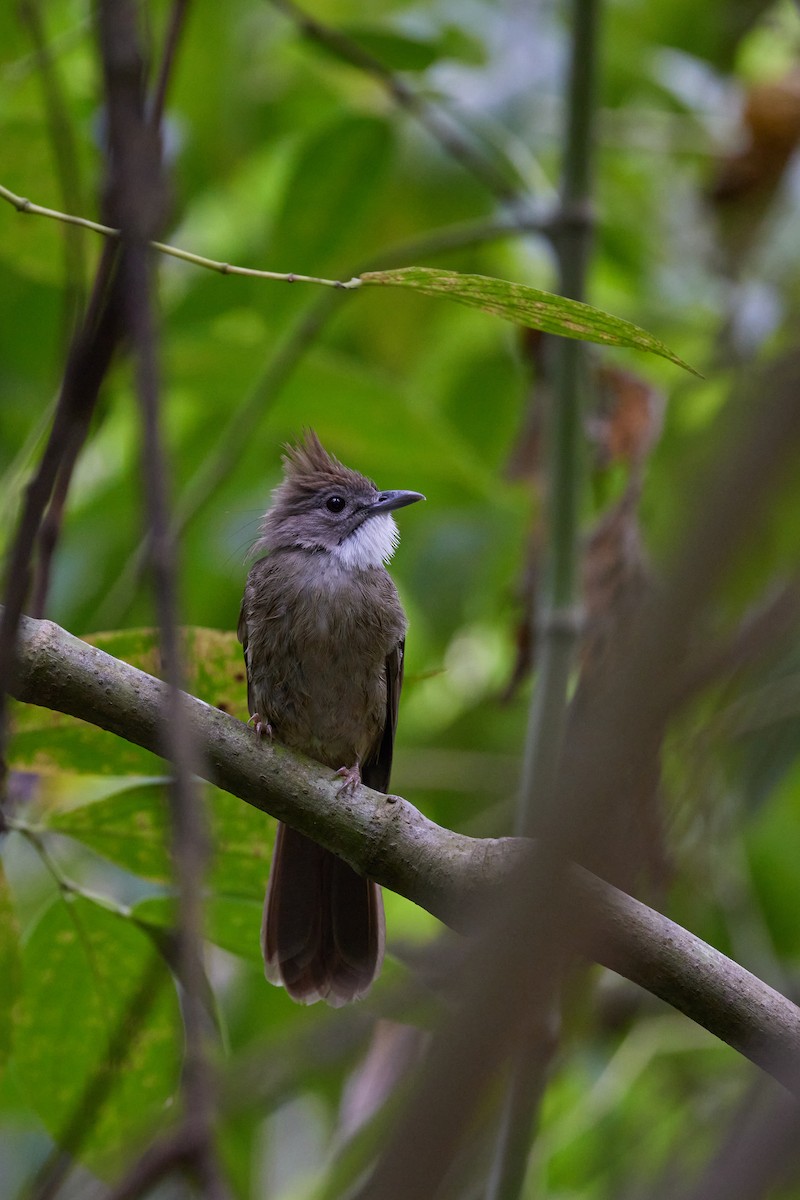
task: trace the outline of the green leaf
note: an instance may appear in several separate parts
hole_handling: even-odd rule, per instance
[[[10,708],[14,731],[9,750],[9,761],[16,770],[32,770],[46,774],[62,771],[91,774],[102,772],[112,776],[121,775],[150,776],[163,772],[165,767],[163,759],[114,735],[80,720],[35,706],[13,703]]]
[[[364,50],[375,57],[386,67],[392,70],[407,71],[421,71],[432,65],[440,57],[436,44],[430,40],[413,37],[388,29],[372,25],[348,24],[341,27],[343,33],[357,43]],[[325,47],[338,58],[337,49],[335,45]]]
[[[224,631],[197,626],[187,626],[181,629],[181,646],[186,689],[207,703],[237,715],[246,713],[246,684],[241,646],[234,631]],[[86,637],[87,642],[128,663],[157,677],[162,678],[157,631],[151,628],[137,628],[125,630],[99,633]]]
[[[381,67],[393,71],[423,71],[439,61],[453,59],[474,65],[484,64],[487,52],[479,40],[455,26],[449,26],[433,36],[413,36],[398,30],[373,24],[347,22],[340,26],[340,32],[356,46],[334,40],[312,42],[313,49],[350,65],[355,65],[362,60],[364,52],[376,59]]]
[[[488,57],[486,48],[478,37],[474,36],[465,29],[453,24],[443,29],[436,43],[439,59],[453,59],[475,67],[486,63]]]
[[[55,902],[39,921],[24,948],[24,984],[16,1023],[13,1068],[19,1088],[58,1142],[76,1118],[88,1117],[82,1157],[102,1169],[121,1153],[131,1154],[131,1143],[163,1116],[178,1084],[183,1038],[178,1002],[171,976],[154,952],[150,941],[130,922],[80,897]],[[101,1084],[108,1089],[96,1113],[85,1109],[86,1088]]]
[[[171,884],[173,877],[170,849],[170,826],[168,800],[163,782],[138,782],[133,786],[122,785],[115,793],[99,795],[87,788],[83,802],[74,792],[64,806],[46,808],[40,820],[46,828],[73,838],[129,871],[156,883]],[[264,814],[227,793],[198,782],[197,786],[208,800],[212,857],[208,878],[209,887],[221,893],[259,900],[263,898],[274,834],[274,822]]]
[[[49,806],[42,816],[42,824],[48,829],[71,837],[134,874],[155,882],[168,883],[172,880],[169,811],[165,785],[149,782],[131,786],[125,785],[111,794],[98,796],[87,788],[82,801],[79,795],[72,795],[65,807]]]
[[[524,326],[573,339],[640,350],[663,357],[695,375],[700,375],[660,341],[636,325],[586,304],[521,284],[486,276],[413,266],[392,270],[365,273],[360,276],[362,284],[403,287],[433,296],[442,295]]]
[[[340,253],[343,243],[359,229],[359,223],[366,209],[375,202],[379,193],[379,182],[390,161],[392,148],[392,128],[384,121],[375,117],[348,116],[326,125],[306,142],[286,190],[282,207],[277,216],[271,237],[274,253],[289,264],[300,261],[314,264],[315,271],[320,271]]]
[[[263,899],[247,899],[236,896],[219,895],[209,897],[204,904],[205,935],[208,940],[235,955],[257,962],[261,962],[260,933]],[[149,897],[135,906],[133,913],[135,919],[145,924],[162,928],[172,928],[175,923],[175,900],[171,897]]]
[[[21,981],[21,957],[18,926],[9,891],[5,874],[0,861],[0,1076],[3,1074],[11,1051],[13,1023],[19,1000]]]
[[[87,722],[35,706],[15,703],[12,707],[13,735],[9,751],[9,762],[14,768],[51,772],[62,770],[75,774],[152,776],[164,773],[164,760],[153,754]],[[182,646],[187,690],[209,704],[247,720],[246,681],[241,649],[235,634],[201,627],[187,627],[182,630]],[[155,677],[161,674],[157,632],[149,627],[91,635],[85,641]]]

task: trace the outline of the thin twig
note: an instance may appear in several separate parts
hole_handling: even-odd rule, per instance
[[[91,413],[83,413],[76,428],[76,435],[66,449],[59,467],[51,497],[39,528],[36,545],[36,558],[30,605],[31,616],[41,617],[45,616],[50,584],[52,566],[62,527],[68,495],[77,461],[89,432]]]
[[[198,1141],[196,1129],[185,1122],[173,1131],[159,1138],[149,1145],[128,1173],[106,1193],[104,1200],[136,1200],[145,1194],[156,1184],[178,1168],[189,1169],[203,1152],[204,1146]],[[212,1193],[206,1192],[203,1197],[212,1200]]]
[[[333,288],[353,290],[361,286],[361,280],[354,278],[347,282],[293,273],[282,273],[237,266],[208,258],[153,239],[148,239],[147,244],[149,248],[158,252],[222,274],[258,278],[287,283],[310,283]],[[0,184],[0,198],[6,200],[20,213],[45,217],[91,230],[110,239],[119,240],[121,236],[120,229],[75,215],[65,213],[36,204],[24,197],[19,196]]]
[[[180,44],[189,6],[189,0],[174,0],[170,10],[162,50],[158,74],[151,96],[148,101],[148,119],[152,128],[160,131],[164,113],[168,89],[173,77],[178,48]]]

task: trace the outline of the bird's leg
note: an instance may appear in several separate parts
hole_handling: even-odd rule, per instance
[[[352,796],[361,783],[360,763],[358,757],[352,766],[339,768],[335,774],[345,779],[339,789],[338,794]]]
[[[268,737],[271,741],[273,738],[273,730],[271,725],[268,721],[264,721],[258,713],[253,713],[249,719],[247,724],[253,724],[253,727],[258,737]]]

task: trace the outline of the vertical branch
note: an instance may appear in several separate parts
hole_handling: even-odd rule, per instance
[[[547,566],[535,616],[539,660],[535,690],[530,705],[515,833],[530,837],[557,822],[557,814],[546,811],[555,795],[565,730],[569,679],[582,622],[579,571],[579,510],[584,485],[581,404],[585,361],[583,344],[562,338],[553,345],[555,390],[545,444],[549,529]],[[559,209],[553,224],[561,294],[582,301],[594,227],[590,197],[595,96],[599,0],[571,0],[572,31],[567,100],[567,125]],[[544,1011],[523,1035],[509,1081],[486,1196],[487,1200],[512,1200],[521,1194],[535,1121],[545,1087],[558,1019],[553,979],[553,999],[549,1015]]]
[[[30,610],[34,617],[43,617],[45,613],[53,560],[60,535],[68,496],[77,460],[88,435],[93,409],[94,405],[82,414],[81,423],[69,447],[65,447],[51,496],[38,533]],[[62,189],[66,197],[68,185],[73,193],[78,185],[73,173],[69,124],[60,116],[63,106],[54,74],[51,81],[47,68],[49,64],[37,0],[24,0],[19,9],[28,22],[41,60],[57,159],[62,177]],[[162,54],[148,115],[151,128],[160,131],[169,85],[189,0],[175,0],[169,15]],[[114,243],[107,243],[104,247],[90,302],[90,310],[104,293],[106,276],[118,249]],[[68,205],[74,211],[80,211],[81,204]],[[83,232],[75,228],[76,235]]]
[[[27,27],[34,49],[47,119],[54,162],[64,206],[69,212],[82,212],[84,208],[80,169],[72,123],[70,119],[65,95],[48,40],[41,9],[41,0],[19,0],[17,10],[21,21]],[[65,226],[63,230],[65,270],[65,282],[64,324],[67,340],[73,334],[85,302],[86,266],[85,231],[76,226]]]
[[[121,234],[120,280],[125,328],[130,337],[136,388],[142,415],[142,472],[156,610],[160,632],[162,663],[171,699],[164,717],[164,750],[174,766],[170,794],[174,867],[178,893],[177,974],[182,989],[186,1047],[183,1087],[184,1106],[179,1134],[181,1160],[195,1173],[208,1200],[221,1200],[226,1192],[213,1148],[214,1101],[213,1082],[204,1047],[202,936],[202,884],[207,854],[207,841],[202,809],[192,781],[194,753],[185,711],[179,697],[182,679],[178,630],[174,539],[170,536],[167,493],[167,465],[160,432],[157,338],[152,306],[152,270],[148,243],[161,222],[166,193],[162,172],[158,129],[145,115],[144,65],[139,48],[136,4],[131,0],[102,0],[99,9],[99,33],[106,89],[110,152],[113,171],[110,198]]]
[[[90,303],[81,329],[70,350],[49,437],[38,467],[26,488],[20,517],[7,560],[4,588],[4,604],[0,622],[0,795],[4,790],[7,734],[7,693],[15,665],[17,628],[29,594],[33,548],[58,475],[64,464],[76,455],[95,406],[101,385],[110,364],[119,336],[118,294],[114,271],[117,245],[109,243],[101,258]]]
[[[578,562],[579,529],[578,516],[583,485],[581,433],[581,393],[584,362],[583,344],[560,338],[554,345],[556,387],[551,423],[546,444],[549,518],[549,552],[546,573],[535,618],[541,655],[527,732],[517,832],[530,835],[539,824],[546,797],[553,794],[564,732],[568,680],[581,623]],[[572,41],[568,94],[566,144],[559,211],[554,220],[554,241],[559,267],[559,291],[572,299],[583,299],[593,226],[589,192],[591,173],[599,0],[572,0]]]
[[[154,86],[148,114],[149,123],[155,129],[160,130],[165,109],[167,93],[172,76],[174,64],[188,10],[189,0],[174,0],[169,16],[165,34],[160,66]]]

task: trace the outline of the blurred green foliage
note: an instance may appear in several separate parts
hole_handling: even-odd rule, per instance
[[[479,834],[508,831],[528,697],[499,701],[512,670],[529,533],[536,514],[531,488],[508,470],[535,386],[519,331],[479,312],[391,289],[347,294],[218,275],[167,259],[159,264],[163,411],[176,504],[219,459],[219,479],[196,496],[180,539],[181,603],[190,690],[245,717],[245,685],[235,630],[249,547],[280,472],[281,444],[311,425],[334,453],[386,486],[420,489],[429,502],[400,516],[402,541],[392,569],[409,612],[408,658],[393,786],[439,822]],[[663,432],[650,457],[640,512],[645,539],[657,568],[702,495],[702,470],[718,446],[717,422],[742,364],[795,341],[798,304],[797,182],[792,175],[774,195],[748,255],[725,260],[707,193],[719,160],[738,143],[737,102],[744,79],[781,77],[800,46],[800,18],[792,4],[617,0],[606,7],[597,180],[599,222],[590,301],[651,331],[707,376],[697,381],[657,358],[603,351],[667,395]],[[176,993],[164,967],[146,1012],[124,1016],[155,948],[168,964],[171,899],[163,762],[110,736],[39,709],[16,710],[12,761],[28,831],[7,836],[0,898],[0,1177],[22,1180],[53,1147],[121,1021],[132,1020],[130,1051],[85,1146],[84,1161],[99,1174],[113,1170],[175,1097],[181,1047]],[[263,0],[193,5],[167,107],[166,150],[173,176],[170,242],[215,259],[279,271],[342,277],[393,258],[396,245],[460,223],[490,221],[509,209],[369,77],[316,45]],[[434,920],[396,896],[386,897],[391,965],[356,1017],[299,1008],[262,979],[256,944],[273,824],[232,798],[205,787],[215,854],[208,881],[209,1011],[223,1054],[271,1065],[266,1084],[232,1104],[221,1135],[237,1196],[312,1197],[361,1168],[339,1124],[341,1096],[376,1016],[396,1015],[423,1026],[439,1000],[411,991],[411,972],[441,933]],[[696,705],[669,738],[664,783],[672,869],[658,904],[774,984],[793,989],[799,961],[797,856],[800,845],[799,702],[786,701],[760,721],[715,737],[710,703]],[[620,1194],[665,1170],[676,1141],[690,1166],[711,1151],[718,1120],[739,1101],[755,1072],[709,1036],[606,977],[571,1012],[529,1179],[531,1193],[586,1198]],[[546,214],[557,190],[565,36],[560,10],[544,5],[375,2],[324,0],[313,14],[346,32],[444,109],[450,121]],[[49,615],[79,636],[98,634],[104,648],[157,674],[150,581],[137,568],[143,525],[138,421],[127,364],[114,367],[75,478],[55,566]],[[97,237],[0,208],[0,538],[10,536],[24,480],[40,449],[76,308],[100,251]],[[66,126],[55,128],[44,99],[43,69],[17,5],[0,6],[1,183],[41,204],[97,218],[102,118],[89,6],[79,0],[52,0],[39,8]],[[721,628],[798,556],[798,478],[789,481],[757,549],[742,561],[719,610]],[[426,254],[424,264],[553,287],[553,259],[543,238],[519,234]],[[621,481],[597,467],[584,515],[587,529]],[[796,673],[796,655],[742,684],[752,694]],[[156,57],[168,5],[143,5]],[[226,433],[246,402],[250,411],[223,461]],[[319,309],[319,328],[300,341],[296,331]],[[73,180],[59,168],[56,144],[73,167]],[[722,712],[739,694],[714,698]]]

